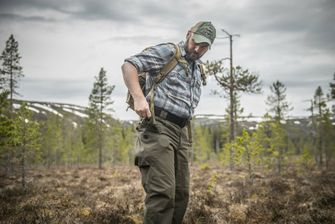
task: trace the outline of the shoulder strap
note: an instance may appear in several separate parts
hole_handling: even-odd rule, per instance
[[[175,52],[173,56],[167,64],[165,64],[158,74],[155,79],[155,83],[157,84],[163,80],[167,75],[169,73],[175,68],[179,61],[181,57],[181,53],[179,48],[180,47],[175,44],[173,44],[175,49]]]
[[[207,84],[206,79],[205,69],[205,65],[201,63],[202,64],[198,64],[198,65],[200,72],[203,86],[204,85],[205,86]]]
[[[154,97],[156,88],[159,83],[174,69],[179,62],[179,61],[181,57],[181,53],[179,48],[180,47],[175,44],[173,44],[175,49],[175,52],[173,56],[168,63],[163,66],[163,67],[157,75],[151,88],[148,94],[150,97],[149,105],[152,116],[152,119],[149,120],[154,123],[157,121],[155,121],[154,102]]]

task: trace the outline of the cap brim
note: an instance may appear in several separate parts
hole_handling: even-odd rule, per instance
[[[193,34],[193,39],[195,43],[208,43],[209,45],[210,47],[212,43],[211,42],[209,39],[201,35],[194,33]]]

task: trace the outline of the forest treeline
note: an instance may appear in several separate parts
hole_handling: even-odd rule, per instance
[[[234,169],[241,167],[247,168],[252,178],[254,167],[261,166],[280,173],[292,164],[304,169],[315,167],[328,169],[333,159],[335,151],[335,134],[334,115],[330,108],[330,103],[335,97],[335,74],[329,85],[329,90],[323,90],[319,85],[310,97],[310,108],[305,108],[310,111],[310,116],[298,122],[288,119],[288,114],[293,108],[286,96],[286,86],[281,81],[277,80],[270,86],[271,94],[264,103],[268,109],[262,120],[254,128],[246,127],[242,119],[243,107],[240,102],[243,93],[261,93],[262,89],[261,82],[258,75],[238,65],[230,70],[223,66],[223,60],[218,60],[205,63],[207,74],[213,76],[219,85],[221,91],[212,91],[230,103],[226,111],[225,121],[212,124],[204,124],[193,118],[193,147],[190,156],[191,162],[205,164],[212,160]],[[115,86],[108,82],[106,71],[102,67],[95,78],[89,98],[89,104],[84,111],[87,116],[81,118],[74,122],[74,115],[70,113],[50,113],[43,115],[31,109],[29,102],[14,100],[18,93],[19,81],[24,77],[20,63],[21,57],[19,53],[18,43],[12,34],[7,41],[0,57],[1,64],[0,89],[0,158],[1,170],[7,175],[19,172],[22,176],[22,184],[25,185],[25,171],[27,167],[65,165],[71,166],[80,165],[96,165],[100,168],[116,164],[132,164],[136,142],[136,123],[122,122],[112,117],[110,112],[113,107],[112,94]]]

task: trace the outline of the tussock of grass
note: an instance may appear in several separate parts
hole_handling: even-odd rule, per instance
[[[246,171],[240,170],[232,172],[219,167],[211,166],[207,165],[191,168],[191,196],[188,209],[185,217],[184,224],[198,224],[251,223],[263,224],[276,223],[335,223],[335,172],[317,172],[300,173],[291,170],[280,177],[259,172],[250,180]],[[36,170],[28,172],[29,180],[28,188],[24,190],[20,188],[19,179],[15,177],[8,178],[3,176],[0,182],[0,223],[97,223],[138,224],[143,222],[144,194],[140,181],[139,171],[134,167],[119,166],[101,170],[90,168],[60,168],[49,170]]]

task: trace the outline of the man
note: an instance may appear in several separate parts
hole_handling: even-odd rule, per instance
[[[144,224],[181,224],[187,207],[189,196],[189,170],[187,153],[191,146],[188,124],[200,99],[202,77],[199,60],[209,49],[213,43],[216,36],[216,30],[211,22],[199,22],[187,32],[186,42],[181,42],[176,46],[170,43],[162,44],[148,48],[142,52],[126,59],[122,67],[123,77],[126,85],[134,100],[134,111],[142,118],[143,122],[138,128],[140,141],[144,149],[135,156],[135,163],[141,171],[143,187],[146,193]],[[155,78],[162,69],[176,54],[177,46],[181,55],[178,63],[166,76],[161,82],[155,85]],[[154,91],[154,95],[144,95],[139,84],[138,74],[147,71],[146,86],[146,94]]]

